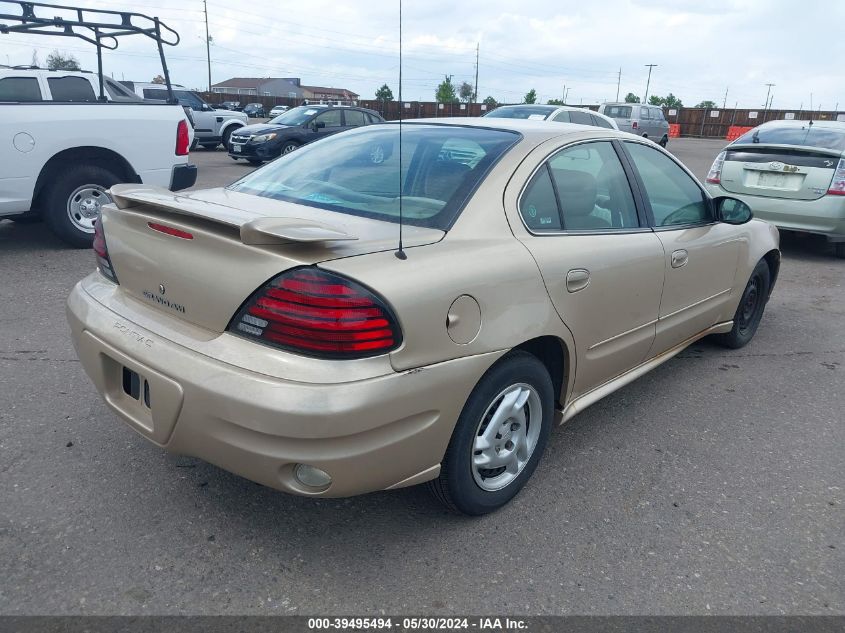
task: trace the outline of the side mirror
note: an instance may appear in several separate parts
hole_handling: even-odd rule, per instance
[[[314,130],[326,128],[326,123],[323,121],[317,121],[319,122],[314,122],[313,125]]]
[[[734,225],[739,225],[747,223],[753,218],[753,213],[750,207],[745,203],[735,198],[725,196],[721,196],[713,199],[717,219],[721,222]]]
[[[206,103],[203,103],[201,106],[200,110],[203,111],[211,111],[212,109],[212,107]]]

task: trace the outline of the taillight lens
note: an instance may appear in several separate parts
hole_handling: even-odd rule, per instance
[[[103,276],[115,283],[119,283],[109,256],[102,225],[101,218],[98,218],[94,224],[95,231],[92,247],[95,253],[98,267],[98,269]]]
[[[188,124],[184,119],[179,121],[177,126],[176,145],[175,153],[179,156],[189,155],[190,139]]]
[[[228,328],[233,333],[276,347],[307,356],[336,359],[355,359],[384,354],[397,348],[401,342],[401,330],[395,316],[384,300],[360,284],[336,274],[310,267],[294,269],[278,276],[257,290],[234,317]]]
[[[707,183],[716,184],[720,184],[721,180],[721,173],[727,153],[723,150],[715,159],[707,175],[706,180]]]
[[[632,124],[632,129],[636,130],[637,128],[638,130],[638,123],[637,121],[633,121]]]
[[[845,159],[840,159],[837,166],[827,193],[830,195],[841,195],[845,196]]]

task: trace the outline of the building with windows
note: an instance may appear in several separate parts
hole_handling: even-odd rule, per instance
[[[357,99],[359,95],[347,89],[316,86],[301,85],[301,78],[251,78],[235,77],[212,85],[212,92],[221,94],[281,97],[309,100],[353,101]]]

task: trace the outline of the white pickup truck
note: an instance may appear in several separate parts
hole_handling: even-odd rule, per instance
[[[43,219],[62,240],[75,247],[89,247],[93,239],[94,227],[101,205],[110,202],[108,188],[117,183],[140,183],[162,186],[175,191],[192,186],[196,180],[196,167],[189,164],[189,149],[193,141],[193,128],[181,105],[145,102],[116,82],[103,77],[105,102],[99,98],[99,76],[93,73],[0,67],[0,217],[20,221]]]

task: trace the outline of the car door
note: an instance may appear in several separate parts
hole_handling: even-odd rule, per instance
[[[664,256],[661,242],[639,216],[626,172],[619,157],[617,145],[608,139],[565,146],[541,162],[530,176],[516,204],[520,225],[513,230],[535,258],[549,295],[560,317],[573,334],[576,346],[576,375],[573,395],[584,393],[641,363],[652,346],[663,284]]]
[[[742,239],[734,226],[717,222],[708,196],[696,180],[679,164],[665,152],[649,144],[626,140],[623,145],[635,170],[643,201],[657,237],[663,246],[665,261],[665,278],[653,348],[650,355],[657,355],[702,332],[717,323],[731,320],[729,305]]]

